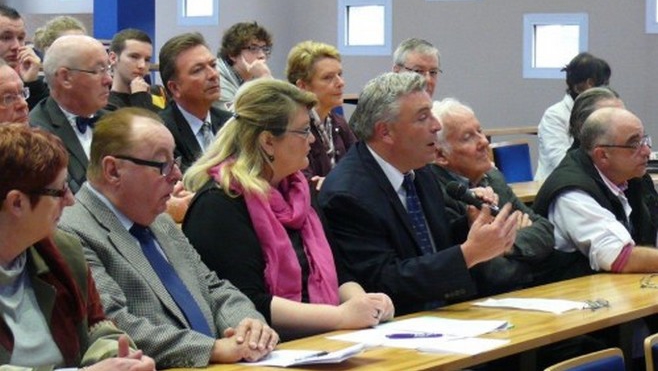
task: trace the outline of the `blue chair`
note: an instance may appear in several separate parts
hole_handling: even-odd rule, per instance
[[[625,371],[624,357],[620,348],[610,348],[600,351],[591,353],[564,361],[549,367],[544,370],[546,371]]]
[[[658,334],[654,334],[645,338],[644,343],[644,350],[646,367],[646,371],[651,371],[658,370]]]
[[[528,142],[524,140],[517,141],[497,142],[490,145],[492,152],[494,162],[496,166],[503,174],[508,183],[532,181],[533,179],[530,151]]]

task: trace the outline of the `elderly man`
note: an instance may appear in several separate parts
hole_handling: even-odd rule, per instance
[[[5,5],[0,4],[0,42],[0,59],[4,59],[18,74],[27,87],[30,92],[28,102],[30,109],[34,107],[39,101],[48,96],[48,88],[41,77],[39,77],[39,70],[41,67],[41,60],[36,54],[33,48],[25,45],[26,34],[25,23],[21,16],[15,9]]]
[[[45,78],[51,89],[51,96],[40,102],[30,113],[30,124],[42,127],[60,137],[68,150],[70,157],[68,168],[69,174],[69,187],[75,194],[86,179],[86,170],[88,165],[93,126],[96,119],[106,111],[100,110],[107,105],[110,87],[112,83],[108,56],[102,43],[91,37],[83,35],[67,35],[56,39],[49,49],[44,61]]]
[[[393,72],[402,72],[406,71],[415,72],[423,76],[426,81],[426,90],[430,97],[433,96],[439,76],[442,72],[440,65],[440,55],[438,49],[429,42],[425,40],[417,38],[410,38],[400,43],[394,53],[394,59]]]
[[[164,85],[174,102],[159,114],[175,139],[176,147],[176,155],[182,157],[182,171],[186,170],[208,147],[214,139],[214,135],[219,129],[231,116],[230,112],[223,111],[211,106],[220,97],[220,81],[216,66],[216,59],[209,50],[202,35],[198,33],[186,33],[174,37],[167,41],[160,50],[159,58],[160,66],[160,74]]]
[[[646,135],[641,120],[623,108],[607,107],[595,111],[587,118],[580,133],[581,147],[570,152],[543,184],[533,206],[537,212],[548,217],[555,227],[556,249],[569,252],[579,252],[588,258],[592,270],[624,273],[637,272],[658,272],[658,251],[655,247],[658,222],[658,196],[646,168],[651,150],[651,138]]]
[[[475,219],[469,231],[466,217],[450,220],[445,209],[441,188],[428,166],[435,158],[436,133],[441,126],[431,112],[432,102],[426,90],[426,83],[421,75],[413,73],[387,73],[370,81],[360,95],[358,104],[350,120],[350,125],[359,140],[329,174],[320,192],[319,200],[335,239],[338,256],[360,284],[368,291],[383,292],[391,297],[399,314],[434,308],[446,301],[456,301],[476,293],[476,286],[468,270],[475,265],[501,255],[512,246],[516,233],[517,211],[510,217],[511,207],[507,204],[493,221],[487,208]]]
[[[28,105],[26,100],[29,95],[29,90],[24,87],[24,84],[19,75],[2,59],[0,59],[0,123],[7,122],[17,122],[27,124],[29,111]]]
[[[153,48],[151,38],[143,31],[136,29],[124,29],[115,34],[110,44],[109,55],[113,70],[113,81],[110,93],[108,105],[106,109],[112,111],[122,107],[142,107],[158,113],[162,108],[154,103],[154,97],[150,94],[151,85],[143,78],[149,73]]]
[[[479,265],[472,270],[480,294],[488,295],[528,286],[554,278],[554,276],[548,277],[543,265],[554,250],[553,226],[546,219],[536,214],[516,197],[506,182],[501,172],[494,168],[489,155],[489,143],[482,131],[480,123],[471,108],[454,99],[448,98],[433,104],[432,111],[443,127],[437,134],[438,141],[437,156],[432,170],[444,187],[451,182],[458,182],[469,188],[476,187],[491,187],[498,196],[500,204],[511,203],[513,209],[521,211],[514,247],[503,256],[492,259]],[[450,211],[462,216],[465,212],[466,204],[460,202],[458,207]]]
[[[227,281],[218,279],[217,275],[209,270],[171,218],[163,212],[174,185],[181,177],[178,159],[174,159],[174,139],[153,112],[138,108],[125,108],[106,115],[95,130],[88,181],[76,196],[78,203],[64,212],[59,227],[75,234],[81,239],[107,315],[132,337],[137,345],[156,360],[158,368],[185,367],[202,367],[212,363],[227,363],[242,360],[257,360],[269,353],[278,341],[278,335],[268,327],[249,299]]]

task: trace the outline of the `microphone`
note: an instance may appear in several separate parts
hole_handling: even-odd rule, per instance
[[[477,197],[474,193],[463,184],[456,181],[451,181],[446,186],[446,190],[449,196],[457,200],[459,200],[467,204],[472,205],[480,209],[482,208],[483,204],[487,204],[490,210],[492,216],[496,216],[500,210],[498,206],[490,204],[485,202],[481,199]]]

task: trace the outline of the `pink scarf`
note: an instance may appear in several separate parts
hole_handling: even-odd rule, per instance
[[[285,228],[300,230],[306,256],[308,260],[310,270],[307,284],[310,302],[335,305],[339,304],[337,275],[332,253],[319,218],[311,206],[309,185],[303,174],[299,171],[283,179],[278,189],[271,187],[267,195],[263,197],[249,193],[244,193],[241,185],[235,183],[231,184],[231,189],[243,195],[257,236],[262,248],[265,265],[264,278],[270,294],[299,302],[301,301],[302,285],[302,272],[295,251]],[[210,169],[209,173],[218,183],[224,166],[235,160],[227,160]]]

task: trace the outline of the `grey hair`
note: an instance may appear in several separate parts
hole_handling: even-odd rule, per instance
[[[432,55],[436,57],[440,64],[440,54],[438,49],[434,45],[427,41],[423,39],[417,38],[410,38],[401,42],[396,49],[393,55],[394,64],[398,66],[403,66],[406,62],[407,57],[409,53],[418,53],[424,55]]]
[[[589,89],[578,95],[574,102],[569,121],[569,134],[574,138],[579,138],[582,126],[587,118],[596,110],[601,107],[597,104],[604,100],[619,100],[619,93],[608,87],[595,87]]]
[[[44,74],[46,82],[53,87],[54,77],[59,67],[78,67],[84,56],[83,50],[87,50],[92,43],[104,48],[100,42],[91,36],[83,35],[65,35],[56,39],[48,49],[45,55],[43,65]]]
[[[444,151],[448,153],[451,151],[451,147],[445,136],[446,127],[443,122],[450,117],[458,115],[462,115],[465,113],[470,114],[474,116],[475,114],[472,108],[456,99],[448,97],[440,101],[433,101],[432,113],[442,125],[442,129],[436,133],[437,141],[437,145]]]
[[[612,117],[620,108],[606,107],[594,111],[585,121],[581,130],[580,134],[581,148],[590,154],[596,146],[608,140],[613,133],[611,129],[614,127]]]
[[[415,92],[425,91],[426,85],[426,81],[422,75],[415,73],[408,72],[398,73],[388,72],[376,77],[367,83],[360,95],[357,106],[350,119],[349,124],[356,136],[361,140],[370,140],[373,136],[375,124],[379,122],[391,123],[395,121],[399,114],[399,98]]]

